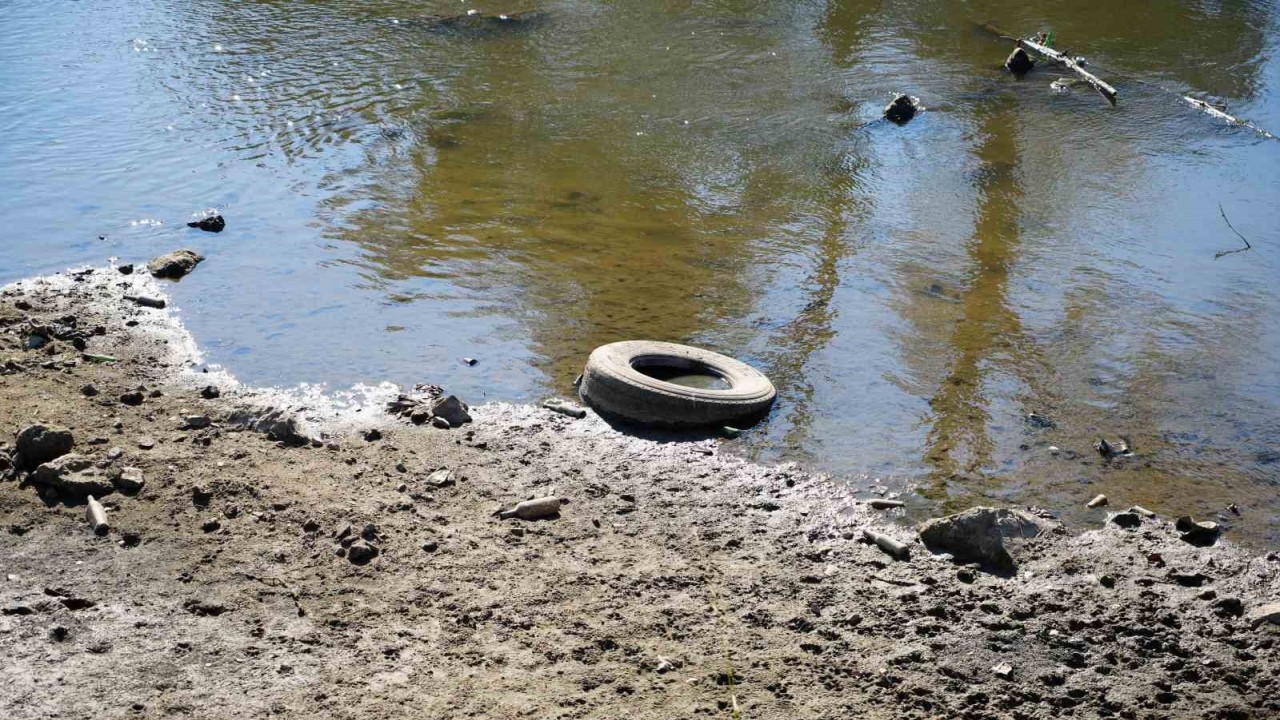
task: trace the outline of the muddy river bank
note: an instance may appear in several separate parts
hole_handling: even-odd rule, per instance
[[[871,509],[875,495],[789,465],[759,466],[725,453],[722,440],[652,440],[621,434],[592,415],[579,420],[528,405],[475,404],[472,422],[450,429],[411,425],[374,405],[340,407],[328,399],[253,388],[210,366],[173,312],[127,298],[172,299],[139,263],[131,275],[99,266],[0,288],[0,424],[5,473],[0,485],[0,657],[5,683],[0,700],[9,717],[495,717],[992,718],[1260,718],[1274,716],[1280,655],[1280,557],[1243,550],[1226,536],[1205,547],[1181,540],[1170,519],[1097,509],[1088,526],[1064,527],[1040,509],[1018,515],[1020,536],[1005,543],[1015,567],[1000,570],[929,551],[895,512]],[[534,495],[566,498],[560,516],[544,521],[499,520],[495,512]],[[859,539],[867,528],[907,544],[910,557],[900,560]],[[110,526],[97,535],[86,521],[85,491],[97,493]],[[177,287],[200,285],[201,266]]]

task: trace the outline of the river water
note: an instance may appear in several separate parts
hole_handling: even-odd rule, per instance
[[[1096,492],[1171,514],[1213,515],[1234,501],[1243,515],[1227,515],[1233,536],[1274,547],[1280,534],[1280,143],[1221,123],[1181,102],[1182,92],[1228,104],[1229,112],[1280,132],[1280,22],[1273,2],[896,2],[836,1],[469,2],[103,0],[55,3],[9,0],[0,44],[0,281],[116,256],[135,261],[184,245],[209,257],[196,275],[172,289],[185,320],[211,357],[251,384],[437,382],[473,402],[565,395],[591,348],[617,339],[659,339],[703,345],[752,362],[772,377],[781,394],[771,418],[730,445],[759,460],[795,459],[849,482],[904,491],[915,516],[983,501],[1048,505],[1080,520],[1079,506]],[[1089,89],[1050,90],[1062,71],[1043,65],[1020,82],[1000,69],[1012,45],[974,27],[987,19],[1024,36],[1043,29],[1120,90],[1115,108]],[[904,128],[874,120],[896,91],[918,96],[928,109]],[[1090,448],[1098,436],[1131,438],[1136,457],[1106,463]],[[218,236],[184,227],[193,212],[219,207],[229,224]],[[484,14],[539,10],[511,21],[432,22],[473,8]],[[1222,214],[1255,248],[1215,259],[1216,252],[1244,246]],[[1054,424],[1040,428],[1024,419],[1032,411]]]

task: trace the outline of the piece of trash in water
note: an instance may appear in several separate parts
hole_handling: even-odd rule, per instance
[[[733,439],[741,436],[744,431],[738,428],[730,426],[724,426],[720,428],[720,435],[725,438],[729,439]]]
[[[1053,81],[1050,85],[1050,89],[1055,92],[1061,93],[1065,92],[1078,85],[1085,84],[1083,80],[1072,78],[1061,77]]]
[[[1128,438],[1122,436],[1115,444],[1110,443],[1104,438],[1100,438],[1094,447],[1103,458],[1124,457],[1129,457],[1133,455],[1131,444]]]
[[[881,499],[873,499],[868,501],[869,506],[875,509],[891,509],[904,507],[905,503],[899,500]]]
[[[1091,509],[1108,505],[1108,497],[1104,494],[1099,494],[1087,503],[1087,507]]]
[[[1055,423],[1048,418],[1034,412],[1026,414],[1026,421],[1033,427],[1039,429],[1050,429],[1055,427]]]
[[[921,109],[918,98],[904,94],[899,94],[884,108],[884,117],[894,123],[903,125],[910,121],[917,113]]]
[[[466,357],[462,359],[464,363],[469,366],[475,366],[478,362],[477,358]]]
[[[523,501],[513,508],[499,512],[498,517],[505,519],[518,518],[524,520],[535,520],[551,518],[559,515],[560,509],[564,502],[562,498],[550,496]]]

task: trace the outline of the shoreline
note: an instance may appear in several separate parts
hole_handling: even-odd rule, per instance
[[[1055,523],[1016,551],[1017,571],[1007,577],[960,565],[917,544],[915,533],[831,483],[791,465],[763,466],[716,453],[717,440],[667,442],[619,434],[593,414],[577,421],[534,406],[494,403],[473,408],[474,423],[450,430],[413,426],[372,410],[390,386],[371,388],[364,406],[241,386],[227,373],[201,368],[199,348],[170,311],[134,305],[123,296],[163,293],[140,265],[132,275],[97,267],[22,281],[0,289],[0,452],[6,458],[18,431],[37,422],[70,429],[75,448],[107,474],[129,466],[146,478],[139,493],[101,496],[113,529],[99,538],[84,521],[85,507],[11,477],[0,483],[0,525],[6,528],[0,626],[6,687],[0,697],[16,718],[189,716],[556,717],[764,717],[1264,717],[1279,711],[1280,625],[1251,622],[1252,613],[1280,598],[1280,561],[1222,542],[1208,549],[1183,543],[1167,519],[1070,532]],[[494,519],[494,511],[537,494],[569,498],[559,519],[533,522]],[[318,447],[288,447],[242,426],[274,411],[320,441]],[[868,527],[911,546],[910,561],[898,561],[858,537]],[[39,348],[25,349],[31,324],[68,329]],[[142,384],[140,405],[119,401]],[[116,362],[88,363],[85,353],[115,357]],[[356,564],[351,547],[373,555]]]

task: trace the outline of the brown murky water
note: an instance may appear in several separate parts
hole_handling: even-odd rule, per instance
[[[1039,7],[1013,2],[545,2],[527,22],[432,23],[430,15],[514,12],[532,5],[500,2],[7,2],[0,49],[0,278],[8,279],[116,254],[133,259],[186,244],[210,256],[199,277],[174,289],[187,321],[217,361],[258,384],[440,381],[469,399],[531,400],[566,392],[591,348],[617,339],[646,338],[699,344],[746,359],[771,375],[781,394],[775,413],[733,445],[753,457],[796,459],[859,483],[907,490],[914,513],[985,500],[1076,508],[1096,492],[1170,513],[1213,514],[1235,501],[1245,514],[1227,516],[1235,535],[1273,546],[1280,538],[1280,325],[1276,226],[1280,226],[1280,143],[1217,122],[1180,101],[1181,92],[1227,102],[1231,113],[1280,130],[1277,11],[1271,2],[1078,3]],[[1121,91],[1116,108],[1084,88],[1054,93],[1050,66],[1018,82],[999,68],[1011,45],[973,27],[986,19],[1025,35],[1044,28]],[[897,91],[918,95],[929,109],[903,128],[874,120]],[[183,227],[191,211],[222,207],[229,227],[217,237]],[[1104,463],[1090,448],[1098,436],[1131,438],[1137,457]],[[1240,246],[1218,206],[1255,249],[1214,259],[1216,252]]]

